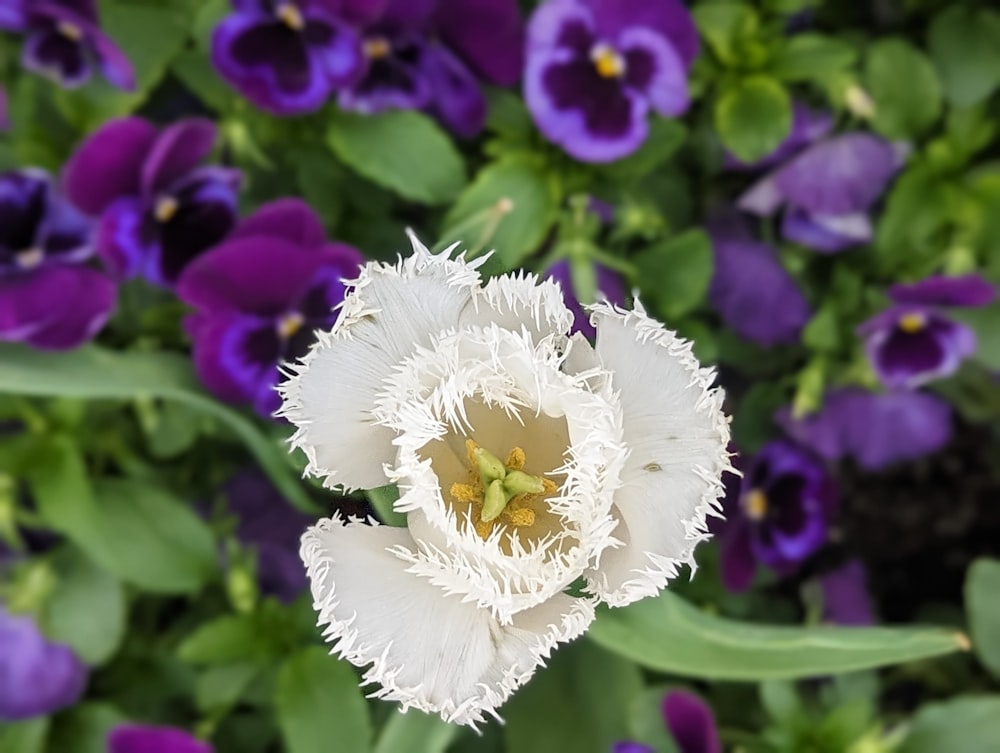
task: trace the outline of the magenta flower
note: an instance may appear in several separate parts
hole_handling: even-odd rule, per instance
[[[684,690],[672,690],[664,697],[662,709],[665,723],[677,746],[679,753],[722,753],[722,745],[720,740],[714,715],[708,704],[696,695]],[[654,753],[653,749],[643,744],[635,742],[619,742],[614,745],[612,753]]]
[[[864,339],[867,356],[879,380],[888,387],[914,387],[955,373],[964,359],[976,352],[976,334],[967,326],[949,318],[943,307],[988,305],[995,297],[995,288],[976,274],[959,277],[934,276],[916,284],[891,286],[888,293],[894,305],[860,325],[857,332]]]
[[[529,23],[524,88],[525,101],[543,135],[577,159],[590,162],[610,162],[634,152],[647,138],[649,111],[671,118],[683,114],[689,105],[687,72],[699,49],[698,36],[688,10],[677,0],[549,0],[538,7]]]
[[[0,29],[26,33],[26,39],[22,52],[22,65],[27,69],[49,77],[65,88],[74,88],[88,82],[95,66],[113,86],[127,90],[135,89],[135,79],[132,65],[118,46],[101,30],[96,0],[4,0],[0,5]]]
[[[186,320],[186,327],[193,340],[195,366],[206,387],[223,401],[252,403],[258,412],[269,417],[281,403],[274,388],[280,380],[279,364],[301,358],[315,340],[314,329],[330,329],[337,317],[334,309],[343,299],[346,289],[344,279],[354,279],[363,260],[356,248],[326,241],[321,223],[309,206],[297,199],[286,199],[267,204],[241,223],[225,242],[191,263],[177,285],[177,295],[197,311]]]
[[[182,730],[170,727],[147,726],[135,724],[118,725],[109,733],[107,743],[107,753],[212,753],[213,749],[209,744],[194,737]]]
[[[27,343],[39,348],[56,349],[73,348],[90,339],[103,327],[116,306],[116,287],[105,275],[84,265],[93,255],[90,222],[54,191],[50,177],[39,169],[0,173],[0,339]]]
[[[589,315],[584,308],[584,304],[594,303],[595,301],[582,302],[577,296],[573,284],[569,259],[561,259],[546,270],[543,277],[555,280],[559,283],[565,305],[572,312],[574,320],[571,332],[579,332],[592,341],[596,336],[596,330],[589,320]],[[625,282],[620,274],[596,262],[593,265],[596,277],[597,299],[605,300],[619,307],[625,306],[627,295]]]
[[[237,170],[215,166],[198,166],[212,149],[217,130],[211,122],[200,118],[181,121],[158,132],[152,124],[136,116],[110,121],[81,144],[64,169],[64,184],[68,196],[83,212],[100,217],[97,249],[110,268],[121,277],[141,275],[155,283],[167,286],[173,285],[185,267],[203,252],[223,239],[235,224],[240,176]]]

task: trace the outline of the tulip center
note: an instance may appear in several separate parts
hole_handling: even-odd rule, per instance
[[[16,255],[17,264],[21,269],[28,270],[35,269],[41,264],[44,259],[44,249],[37,247],[33,247],[22,251]]]
[[[68,21],[60,21],[56,28],[59,34],[72,41],[77,42],[81,40],[83,36],[83,33],[80,27]]]
[[[288,340],[299,331],[305,322],[304,316],[299,311],[290,311],[279,317],[276,326],[276,330],[279,337],[284,340]]]
[[[363,44],[363,51],[365,56],[371,60],[377,60],[386,58],[391,54],[392,50],[391,42],[384,37],[371,37],[366,39]]]
[[[275,14],[282,23],[289,28],[295,31],[302,31],[305,26],[305,21],[301,12],[297,6],[292,3],[286,2],[279,4],[275,10]]]
[[[171,196],[162,196],[156,202],[154,208],[154,217],[160,223],[166,223],[174,217],[178,210],[180,205],[178,200]]]
[[[599,76],[603,78],[618,78],[624,75],[626,70],[626,63],[624,58],[610,45],[606,43],[598,43],[590,50],[590,58]]]
[[[758,521],[764,518],[767,512],[769,503],[766,495],[762,490],[755,488],[749,491],[744,500],[744,508],[747,515],[751,520]]]
[[[923,313],[915,312],[910,312],[899,317],[898,326],[904,333],[913,334],[922,330],[926,324],[926,318]]]

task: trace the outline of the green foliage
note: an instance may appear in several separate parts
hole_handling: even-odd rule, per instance
[[[791,100],[785,88],[773,78],[765,75],[752,75],[723,89],[715,104],[714,113],[714,123],[724,144],[736,157],[745,162],[753,162],[774,150],[789,133],[792,120]]]
[[[973,563],[968,572],[965,585],[965,597],[974,647],[980,659],[996,676],[1000,676],[1000,601],[997,597],[1000,592],[1000,560],[981,558]]]
[[[696,307],[705,297],[713,271],[713,257],[711,243],[706,233],[699,229],[693,229],[644,249],[634,257],[642,297],[669,323]]]
[[[971,696],[943,702],[928,704],[917,713],[898,753],[940,753],[953,750],[988,751],[994,748],[1000,736],[1000,696]]]
[[[928,41],[930,52],[941,76],[945,96],[956,106],[968,107],[976,104],[990,95],[1000,83],[1000,13],[986,8],[974,8],[955,5],[942,10],[934,19],[929,28]]]
[[[407,713],[392,713],[383,727],[374,746],[373,753],[408,753],[417,749],[423,753],[443,753],[457,736],[458,727],[443,722],[440,718],[410,709]]]
[[[941,85],[932,64],[922,52],[901,38],[883,38],[871,45],[866,54],[865,70],[868,87],[875,103],[874,128],[889,139],[913,139],[925,133],[940,117],[942,105]]]

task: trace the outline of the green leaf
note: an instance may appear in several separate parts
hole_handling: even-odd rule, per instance
[[[714,260],[711,242],[704,230],[692,229],[649,247],[634,257],[640,288],[643,296],[664,317],[668,319],[679,317],[701,303],[707,292],[714,269]]]
[[[190,92],[197,96],[205,106],[211,108],[217,112],[230,112],[235,110],[240,97],[217,73],[205,52],[191,49],[183,52],[173,60],[171,70]]]
[[[835,351],[841,346],[840,321],[838,299],[832,299],[824,302],[807,324],[802,333],[802,342],[812,350],[825,351]]]
[[[86,663],[96,666],[105,663],[115,652],[123,639],[125,631],[126,606],[123,590],[119,582],[73,547],[65,547],[56,554],[53,560],[58,576],[55,589],[47,603],[45,626],[47,635],[53,640],[68,644]]]
[[[615,742],[628,737],[627,709],[642,690],[642,679],[637,667],[583,640],[556,650],[546,668],[539,669],[527,685],[516,693],[504,708],[503,715],[507,721],[504,730],[508,750],[520,753],[550,753],[554,751],[572,751],[576,753],[607,753]]]
[[[483,168],[463,192],[445,218],[442,245],[458,240],[471,257],[490,249],[496,249],[495,255],[505,269],[512,269],[533,253],[543,241],[557,218],[559,198],[553,181],[539,164],[525,159],[506,159]]]
[[[104,703],[87,703],[78,705],[59,714],[54,721],[47,748],[50,753],[107,753],[107,736],[114,727],[127,722],[125,715],[112,705]],[[1,745],[0,750],[5,750]]]
[[[977,345],[976,353],[971,358],[991,370],[1000,371],[1000,302],[995,302],[989,306],[974,308],[958,309],[948,312],[950,317],[967,325],[975,332]]]
[[[195,664],[215,665],[267,659],[273,653],[274,649],[265,627],[261,622],[259,613],[245,615],[227,615],[202,623],[197,630],[185,639],[177,649],[179,658],[183,661]]]
[[[411,709],[406,713],[394,712],[381,730],[373,753],[409,753],[416,751],[423,753],[443,753],[459,732],[459,727],[442,721],[439,716],[434,716]]]
[[[286,500],[304,511],[315,512],[316,508],[306,491],[306,487],[294,476],[283,444],[265,437],[255,424],[234,410],[223,405],[202,391],[188,359],[172,353],[122,353],[87,345],[73,351],[55,353],[38,351],[19,344],[0,343],[0,392],[23,395],[99,399],[163,398],[184,403],[223,422],[247,447]]]
[[[399,497],[399,490],[395,484],[368,490],[365,493],[370,503],[378,515],[379,519],[383,524],[398,527],[404,527],[408,524],[406,514],[395,511],[393,505]]]
[[[210,667],[202,672],[197,678],[194,695],[197,708],[205,713],[230,709],[242,696],[261,670],[257,663],[240,663],[221,666]]]
[[[959,107],[969,107],[987,98],[1000,83],[1000,14],[985,8],[973,8],[954,5],[945,9],[934,18],[929,29],[928,40],[931,55],[941,76],[944,92],[949,101]]]
[[[1000,598],[1000,560],[982,558],[975,561],[966,574],[965,597],[973,643],[976,652],[983,664],[992,671],[995,676],[1000,677]]]
[[[790,98],[784,87],[772,77],[763,75],[752,75],[723,90],[715,104],[714,113],[715,126],[724,144],[736,157],[745,162],[753,162],[772,152],[789,134],[792,121],[792,110]]]
[[[844,40],[819,34],[805,33],[792,36],[773,56],[767,70],[777,78],[790,82],[813,81],[823,82],[853,64],[857,57],[856,49]]]
[[[915,138],[931,127],[940,115],[942,107],[941,86],[933,66],[924,54],[903,39],[888,37],[875,42],[868,51],[865,68],[868,90],[875,102],[874,128],[889,139]]]
[[[463,188],[465,181],[465,167],[461,156],[448,137],[432,119],[420,113],[411,111],[390,111],[375,115],[365,115],[336,111],[331,114],[327,143],[339,158],[360,174],[408,199],[429,204],[441,204],[453,200]]]
[[[862,628],[773,626],[744,623],[715,616],[696,608],[670,592],[664,592],[660,596],[642,600],[626,608],[610,610],[602,607],[587,635],[602,646],[650,669],[685,676],[709,679],[744,680],[789,679],[829,675],[943,655],[958,650],[967,644],[966,637],[952,630],[933,628]]]
[[[997,750],[997,743],[1000,739],[1000,696],[963,697],[952,700],[924,705],[913,719],[911,728],[898,753],[949,753],[953,751],[984,752]]]
[[[42,716],[24,721],[11,723],[0,722],[0,751],[15,753],[44,753],[46,736],[50,725],[50,718]]]
[[[278,721],[288,753],[365,753],[371,749],[371,725],[367,707],[356,676],[351,665],[328,654],[325,648],[314,646],[302,650],[292,656],[283,664],[278,677],[275,701]]]
[[[662,165],[676,153],[683,145],[687,136],[687,130],[680,121],[663,118],[654,118],[651,123],[649,135],[638,150],[624,158],[600,167],[601,172],[611,179],[624,182],[641,178]]]
[[[735,66],[746,62],[741,54],[744,41],[753,38],[759,27],[759,19],[755,10],[750,6],[742,3],[724,2],[698,3],[691,11],[700,33],[717,58],[728,66]]]
[[[632,702],[629,709],[629,739],[650,746],[658,753],[677,753],[677,746],[665,723],[663,712],[663,702],[670,688],[662,686],[646,687]]]

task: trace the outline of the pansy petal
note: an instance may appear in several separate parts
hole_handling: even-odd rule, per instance
[[[75,288],[75,281],[68,267],[53,266],[41,268],[26,276],[0,276],[0,339],[12,341],[24,341],[59,317]]]
[[[773,174],[768,174],[753,183],[737,200],[736,205],[740,210],[763,217],[769,217],[776,213],[785,201],[785,197],[778,185]]]
[[[874,610],[867,586],[867,575],[863,564],[858,560],[851,560],[836,568],[826,572],[819,579],[823,597],[823,621],[848,626],[867,626],[875,623]]]
[[[489,613],[407,571],[407,566],[393,550],[414,548],[415,543],[407,530],[329,520],[321,521],[304,535],[301,553],[310,578],[315,609],[335,652],[360,668],[370,665],[363,680],[381,685],[374,696],[398,702],[404,711],[410,707],[441,715],[448,722],[476,725],[488,714],[496,717],[496,708],[535,671],[557,644],[579,636],[593,619],[593,606],[588,600],[560,594],[538,606],[515,614],[510,624],[502,625]]]
[[[41,328],[29,336],[28,340],[34,347],[57,350],[74,348],[93,338],[105,324],[113,312],[116,303],[117,291],[115,284],[97,270],[81,267],[58,267],[58,273],[66,277],[67,284],[63,294],[67,296],[65,304],[61,309],[59,316],[49,321]]]
[[[738,593],[747,590],[752,583],[757,566],[751,542],[749,526],[742,517],[731,521],[719,536],[721,579],[724,586],[727,590]]]
[[[107,738],[108,753],[212,753],[212,746],[181,729],[128,724],[118,726],[112,729]]]
[[[790,207],[783,216],[781,230],[784,237],[788,240],[799,243],[813,250],[823,253],[837,253],[852,247],[869,242],[873,236],[873,229],[869,215],[865,211],[842,215],[813,215],[797,207]]]
[[[347,298],[333,332],[321,335],[318,345],[298,364],[290,367],[295,374],[280,386],[285,403],[282,414],[298,427],[292,442],[307,454],[309,474],[323,476],[328,486],[342,485],[347,488],[374,488],[388,483],[382,466],[394,459],[393,431],[372,424],[371,415],[380,387],[396,366],[420,346],[429,346],[434,335],[458,324],[480,281],[476,268],[486,260],[482,258],[469,262],[448,259],[448,252],[434,256],[413,237],[414,254],[394,265],[372,264],[364,269]]]
[[[513,0],[452,0],[438,3],[435,25],[445,43],[473,68],[478,75],[500,86],[511,86],[520,78],[524,43],[524,28],[517,2]]]
[[[951,277],[939,275],[932,276],[916,283],[891,285],[888,291],[888,296],[898,303],[975,307],[988,305],[996,299],[997,287],[977,274],[969,274]]]
[[[134,196],[139,194],[142,165],[157,136],[156,127],[139,117],[129,117],[111,121],[86,139],[77,149],[65,167],[63,173],[63,187],[66,194],[75,205],[88,214],[98,215],[115,199],[121,196]]]
[[[263,205],[246,218],[242,219],[229,236],[230,240],[260,236],[282,239],[299,246],[309,248],[321,246],[325,243],[325,232],[321,221],[310,205],[302,199],[291,197],[276,200]]]
[[[612,748],[612,753],[656,753],[656,751],[651,747],[644,744],[632,741],[619,741],[621,742],[616,742]]]
[[[724,160],[724,167],[729,170],[754,171],[772,168],[784,162],[805,147],[828,134],[833,126],[833,115],[826,111],[814,111],[799,100],[794,100],[792,127],[789,134],[774,151],[762,158],[751,163],[743,162],[727,151]]]
[[[625,79],[628,85],[642,92],[657,112],[666,117],[676,117],[686,112],[690,103],[686,71],[682,60],[674,48],[660,35],[649,29],[639,27],[622,32],[620,44],[626,61]]]
[[[686,67],[690,67],[700,48],[698,32],[689,11],[679,0],[657,0],[653,2],[646,0],[583,0],[583,4],[589,7],[595,19],[597,29],[605,38],[614,39],[628,30],[637,27],[648,27],[665,36],[676,50]]]
[[[113,275],[119,278],[126,278],[139,274],[158,254],[160,242],[146,231],[145,224],[146,220],[141,201],[136,198],[120,198],[113,202],[101,216],[98,227],[97,242],[98,253]]]
[[[194,338],[194,364],[200,379],[210,391],[222,400],[229,402],[243,402],[255,399],[264,389],[271,388],[278,382],[272,372],[280,356],[280,344],[272,321],[250,315],[232,312],[222,312],[207,316],[196,317],[186,322]]]
[[[713,387],[714,371],[700,367],[689,344],[648,317],[638,302],[634,311],[626,313],[602,303],[594,307],[592,318],[598,330],[596,352],[612,376],[612,388],[619,393],[622,407],[624,440],[631,451],[621,476],[622,486],[615,494],[615,508],[620,520],[614,534],[625,546],[604,552],[599,569],[588,573],[589,586],[602,600],[619,607],[643,597],[657,594],[685,563],[693,566],[694,545],[707,537],[707,515],[718,507],[724,488],[720,477],[729,467],[729,425],[722,411],[723,392]]]
[[[668,729],[676,742],[680,753],[722,753],[722,747],[711,707],[696,695],[682,690],[673,690],[668,693],[663,702],[663,713]]]
[[[153,200],[158,192],[168,190],[174,182],[195,168],[202,159],[208,155],[212,148],[216,137],[216,127],[211,121],[203,118],[190,118],[170,125],[159,135],[149,152],[142,167],[141,178],[142,193],[149,200]]]
[[[52,79],[64,88],[76,88],[84,84],[90,78],[91,68],[81,41],[68,38],[54,30],[44,29],[29,34],[23,47],[21,61],[24,68]]]
[[[432,46],[427,49],[422,61],[423,72],[429,81],[432,92],[432,110],[448,129],[463,137],[472,137],[480,131],[486,118],[486,101],[474,76],[451,52],[441,46]]]

